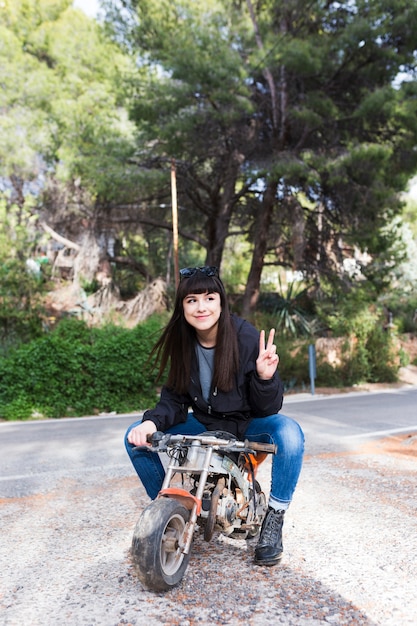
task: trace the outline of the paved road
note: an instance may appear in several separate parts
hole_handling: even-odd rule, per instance
[[[331,396],[291,396],[284,402],[284,412],[298,421],[304,430],[306,437],[306,450],[311,454],[329,450],[337,451],[348,450],[367,440],[380,438],[396,433],[417,431],[417,387],[405,387],[398,389],[389,389],[379,392],[356,392]]]
[[[137,418],[131,415],[119,416],[103,416],[18,423],[0,423],[0,497],[22,496],[44,491],[54,487],[60,478],[94,472],[98,474],[105,468],[116,476],[125,476],[133,473],[123,446],[123,436],[128,425]],[[300,423],[306,435],[306,452],[311,455],[324,451],[336,451],[349,450],[365,440],[384,436],[391,433],[417,431],[417,387],[375,393],[361,392],[329,396],[309,395],[291,396],[286,399],[283,411]]]

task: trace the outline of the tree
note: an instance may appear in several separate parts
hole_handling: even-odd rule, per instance
[[[138,271],[146,281],[167,271],[171,252],[169,171],[173,158],[177,167],[182,244],[181,255],[221,266],[228,236],[237,234],[251,242],[252,258],[244,300],[245,314],[256,306],[265,265],[276,265],[298,270],[318,288],[325,282],[340,280],[347,290],[352,284],[351,274],[344,269],[344,259],[363,253],[379,262],[358,268],[379,290],[385,285],[386,267],[394,263],[393,233],[386,227],[401,210],[398,194],[416,168],[416,81],[394,82],[400,70],[411,76],[415,66],[416,35],[412,26],[417,7],[402,0],[360,0],[350,3],[269,0],[255,4],[250,0],[210,0],[203,4],[190,0],[106,0],[107,22],[114,40],[111,44],[100,25],[70,7],[70,0],[28,0],[0,6],[0,55],[2,84],[0,126],[1,183],[8,207],[30,208],[25,218],[35,216],[78,246],[80,272],[93,276],[92,255],[109,269],[109,262]],[[105,239],[123,239],[130,248],[106,245]]]
[[[136,160],[138,166],[152,170],[167,168],[174,157],[177,167],[179,204],[182,209],[182,236],[196,240],[207,250],[205,262],[220,266],[225,243],[234,216],[245,209],[245,197],[252,181],[242,178],[242,165],[246,160],[247,151],[256,139],[250,120],[251,111],[250,92],[246,84],[247,75],[238,49],[240,32],[235,33],[230,26],[230,16],[225,12],[221,3],[211,1],[203,5],[193,2],[174,3],[173,2],[123,2],[123,12],[119,11],[116,3],[115,12],[108,12],[108,19],[119,40],[123,38],[128,49],[140,56],[140,68],[134,86],[136,96],[132,115],[141,128],[141,145]],[[169,190],[165,183],[165,195],[156,196],[160,204],[169,204]],[[234,227],[242,228],[235,218]]]
[[[97,208],[116,199],[130,198],[137,185],[137,175],[127,163],[136,148],[136,131],[126,114],[126,95],[121,77],[128,69],[130,61],[116,46],[105,38],[99,25],[79,11],[72,9],[70,0],[26,0],[25,2],[3,3],[0,7],[0,72],[2,84],[0,114],[0,153],[1,165],[0,180],[7,206],[31,207],[25,216],[33,221],[34,215],[67,237],[76,239],[89,230],[89,239],[97,241],[103,229],[103,211]]]
[[[248,0],[259,49],[269,51],[259,68],[255,82],[265,111],[264,125],[269,128],[270,162],[261,213],[258,217],[252,267],[249,275],[244,308],[248,310],[255,305],[264,258],[265,240],[268,233],[270,249],[278,259],[318,281],[326,276],[348,278],[343,271],[343,261],[355,247],[374,255],[389,249],[393,239],[384,227],[401,208],[397,194],[415,170],[415,83],[407,83],[397,90],[391,85],[401,69],[415,67],[416,34],[406,23],[415,18],[415,6],[405,6],[403,2],[388,5],[384,2],[326,3],[275,2],[265,3],[257,14]],[[274,203],[268,202],[268,190],[275,185],[277,190]],[[270,234],[275,232],[275,247]],[[406,112],[414,111],[411,118]]]
[[[253,242],[253,257],[245,294],[245,311],[256,306],[263,267],[268,262],[299,270],[319,284],[324,279],[341,279],[347,286],[352,282],[342,263],[356,248],[372,256],[388,253],[392,238],[384,227],[401,210],[398,194],[416,168],[415,146],[416,132],[416,83],[412,80],[393,87],[400,70],[411,74],[415,69],[416,32],[411,25],[416,21],[415,3],[365,0],[349,3],[291,0],[271,0],[254,5],[250,0],[235,2],[216,0],[202,4],[190,1],[123,1],[123,12],[107,13],[120,41],[124,39],[142,64],[136,87],[137,100],[133,115],[143,126],[153,157],[147,164],[155,166],[172,157],[178,159],[181,202],[187,209],[187,227],[191,224],[207,247],[207,262],[221,263],[225,240],[232,226],[238,226]],[[107,7],[117,7],[118,2],[107,2]],[[141,164],[150,155],[141,153]]]

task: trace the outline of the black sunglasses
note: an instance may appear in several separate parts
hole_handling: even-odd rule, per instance
[[[205,267],[184,268],[179,271],[180,276],[180,280],[190,277],[194,275],[198,272],[201,272],[204,276],[209,277],[219,277],[219,271],[217,267],[213,266],[203,266]]]

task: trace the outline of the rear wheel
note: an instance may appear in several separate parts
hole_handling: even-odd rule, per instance
[[[183,537],[190,514],[186,508],[173,499],[163,497],[154,501],[144,510],[137,523],[132,540],[132,558],[139,578],[145,587],[154,591],[165,591],[175,586],[181,581],[189,562],[190,553],[186,554],[182,553]]]
[[[218,505],[220,496],[224,490],[225,484],[225,478],[223,477],[218,480],[217,484],[212,493],[209,513],[205,523],[204,530],[204,540],[209,542],[212,538],[216,522]]]

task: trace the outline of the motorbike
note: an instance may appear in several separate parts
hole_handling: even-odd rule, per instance
[[[266,498],[256,478],[257,469],[267,456],[276,452],[276,445],[239,440],[231,434],[221,431],[211,431],[196,435],[179,435],[157,432],[149,437],[150,450],[157,453],[166,453],[168,460],[164,482],[158,496],[143,511],[137,522],[132,539],[131,553],[133,564],[139,579],[145,588],[154,591],[166,591],[179,584],[183,577],[189,563],[193,538],[196,531],[201,530],[205,541],[210,541],[216,531],[232,539],[251,539],[258,535],[267,510]]]

